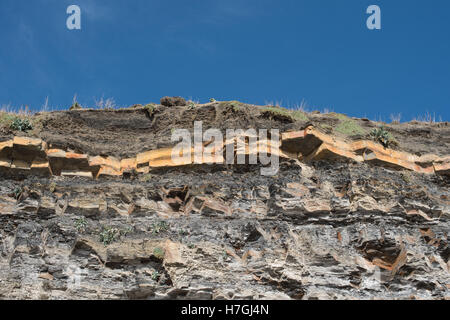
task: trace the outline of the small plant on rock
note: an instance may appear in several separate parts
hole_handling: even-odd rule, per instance
[[[405,171],[401,173],[401,176],[404,181],[409,184],[412,180],[412,176],[410,172],[409,171]]]
[[[196,104],[194,102],[190,101],[188,104],[188,110],[192,110],[196,108]]]
[[[150,174],[147,174],[140,176],[139,179],[140,182],[148,182],[152,179],[152,175]]]
[[[70,108],[69,107],[69,111],[78,110],[84,109],[83,108],[78,102],[74,102]]]
[[[370,135],[374,141],[376,141],[382,144],[386,148],[390,146],[394,141],[390,133],[382,126],[374,130],[370,133]]]
[[[75,110],[79,110],[84,108],[78,103],[77,99],[77,95],[75,94],[73,98],[72,104],[70,108],[69,107],[69,111]]]
[[[158,281],[160,277],[160,273],[156,270],[154,271],[153,272],[151,276],[151,279],[154,281]]]
[[[15,199],[18,200],[22,194],[23,193],[23,189],[20,187],[16,187],[13,192],[14,194]]]
[[[157,112],[158,106],[152,103],[145,105],[144,108],[146,110],[148,117],[153,117],[153,115]]]
[[[88,223],[85,217],[79,217],[75,222],[75,226],[78,232],[81,233],[85,232],[86,228]]]
[[[12,130],[25,132],[33,129],[33,127],[31,123],[28,119],[15,118],[11,124],[10,127]]]
[[[55,182],[51,182],[49,186],[49,191],[52,193],[54,193],[56,189],[56,184]]]
[[[122,236],[126,236],[130,234],[134,231],[134,227],[132,226],[127,227],[125,230],[121,230],[120,233]]]
[[[101,233],[100,234],[100,241],[106,246],[117,240],[121,233],[119,229],[110,227],[103,227],[103,229]]]
[[[151,113],[153,113],[157,106],[155,104],[151,103],[144,106],[144,108],[148,110]]]
[[[151,231],[154,235],[168,230],[169,226],[165,221],[158,221],[160,222],[153,223],[151,227]]]
[[[209,101],[211,102],[209,103],[212,103],[216,102],[216,99],[212,98],[211,97]]]
[[[164,258],[165,253],[164,249],[160,247],[156,247],[153,252],[153,256],[158,259],[161,260]]]
[[[228,255],[227,251],[223,250],[222,253],[222,257],[223,261],[226,261],[228,259]]]

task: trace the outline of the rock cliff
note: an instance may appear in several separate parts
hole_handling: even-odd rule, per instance
[[[450,295],[450,249],[448,245],[450,204],[450,125],[446,123],[409,123],[384,125],[364,119],[356,119],[337,114],[306,113],[274,107],[249,105],[233,101],[183,106],[149,105],[117,110],[74,110],[35,114],[32,118],[33,130],[22,132],[3,127],[0,134],[0,299],[448,299]],[[263,148],[279,158],[279,169],[275,175],[261,176],[261,164],[220,164],[190,148],[183,163],[174,162],[171,134],[175,128],[193,132],[195,121],[202,121],[204,129],[279,129],[277,144],[266,138],[251,147],[247,136],[237,134],[217,142],[214,151],[224,160],[227,146],[234,145],[234,158],[258,156]],[[388,140],[378,139],[373,130],[385,130]],[[211,140],[201,144],[201,152],[210,146]],[[244,148],[238,148],[238,141],[244,142]]]

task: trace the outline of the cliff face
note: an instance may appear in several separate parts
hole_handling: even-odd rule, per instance
[[[449,298],[449,218],[450,128],[447,123],[387,125],[393,143],[387,147],[370,137],[369,132],[379,124],[363,119],[352,119],[336,114],[305,114],[281,109],[220,102],[192,107],[172,107],[154,106],[112,111],[85,110],[39,114],[34,117],[36,130],[27,134],[3,130],[0,137],[0,298],[41,299],[332,299]],[[203,121],[204,129],[280,129],[279,145],[268,139],[259,141],[256,147],[235,148],[234,155],[246,158],[259,154],[262,146],[281,159],[277,175],[261,176],[261,164],[211,164],[207,157],[196,163],[194,150],[183,164],[172,162],[172,128],[192,130],[194,121]],[[222,156],[227,146],[246,139],[238,135],[218,144],[218,154]]]

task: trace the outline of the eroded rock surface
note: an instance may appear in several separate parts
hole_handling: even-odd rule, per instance
[[[364,164],[322,161],[309,165],[290,160],[283,163],[277,177],[261,177],[257,168],[248,167],[228,169],[219,167],[169,171],[151,176],[148,181],[130,180],[94,181],[76,177],[28,178],[23,181],[3,180],[0,189],[1,256],[0,271],[0,298],[60,299],[111,298],[115,299],[140,298],[233,298],[308,299],[316,298],[343,299],[364,298],[449,298],[449,253],[448,240],[449,220],[448,179],[443,177],[396,171]],[[101,237],[105,229],[115,231],[110,243]]]
[[[448,154],[442,146],[437,153],[387,149],[363,137],[347,139],[319,130],[317,126],[307,124],[289,128],[281,126],[280,169],[276,176],[261,176],[260,165],[231,165],[191,164],[172,166],[167,164],[167,145],[155,149],[144,145],[135,152],[107,153],[89,147],[89,140],[69,146],[55,143],[56,136],[44,138],[8,137],[0,146],[0,299],[450,299],[449,226],[450,204]],[[65,134],[60,131],[57,140]]]

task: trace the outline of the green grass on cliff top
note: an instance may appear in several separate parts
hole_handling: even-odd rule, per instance
[[[289,117],[297,121],[308,121],[309,119],[305,112],[304,112],[300,110],[292,110],[281,107],[271,106],[266,106],[264,107],[263,107],[262,111],[268,111],[277,114]]]

